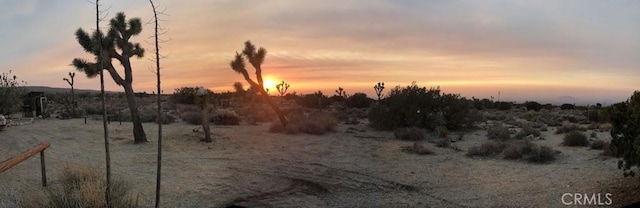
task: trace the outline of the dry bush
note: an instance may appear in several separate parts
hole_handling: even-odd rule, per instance
[[[409,128],[400,128],[395,130],[394,132],[394,136],[398,139],[408,141],[418,141],[423,140],[426,138],[425,133],[419,128],[415,127],[411,127]]]
[[[611,142],[605,142],[603,145],[602,150],[604,151],[600,155],[612,157],[616,157],[615,150],[615,146],[611,145]]]
[[[555,160],[556,151],[551,148],[547,146],[539,146],[535,145],[531,150],[531,156],[527,160],[531,162],[542,163],[551,161]]]
[[[605,144],[606,143],[602,140],[595,140],[591,142],[590,148],[593,149],[602,150],[604,148]]]
[[[102,174],[95,168],[83,166],[75,166],[73,167],[66,165],[63,169],[59,177],[61,187],[55,187],[48,189],[46,198],[48,199],[43,203],[44,207],[106,207],[105,197],[106,183]],[[113,207],[139,207],[136,200],[132,197],[131,188],[129,184],[121,180],[113,180],[111,186],[111,202]]]
[[[214,112],[212,118],[211,116],[212,122],[216,125],[239,125],[240,121],[240,117],[233,110],[227,109],[219,109]]]
[[[280,122],[272,122],[268,132],[277,133],[285,133],[290,134],[305,133],[315,135],[322,135],[328,132],[334,131],[338,123],[337,119],[331,114],[326,112],[322,112],[313,114],[308,117],[298,117],[290,120],[288,125],[285,129]]]
[[[492,140],[496,140],[505,141],[510,139],[510,133],[508,128],[499,123],[495,123],[487,129],[487,138]]]
[[[202,123],[202,113],[198,111],[196,112],[185,112],[180,114],[180,117],[181,119],[189,124],[194,125],[201,125]]]
[[[436,141],[436,146],[438,147],[445,148],[449,148],[451,145],[451,140],[448,138],[441,138]]]
[[[514,135],[514,138],[518,139],[522,139],[530,135],[532,135],[535,137],[537,137],[541,135],[540,131],[539,130],[532,127],[533,126],[525,125],[519,132]]]
[[[506,146],[504,142],[491,141],[483,143],[479,146],[470,147],[468,150],[466,155],[470,157],[476,156],[480,156],[484,157],[489,156],[498,155],[502,152],[505,147]]]
[[[558,134],[567,133],[577,131],[586,131],[586,128],[580,126],[576,124],[572,123],[568,121],[564,121],[562,125],[563,126],[558,127],[555,133]]]
[[[589,145],[589,141],[584,133],[575,131],[568,133],[563,139],[563,145],[566,146],[587,146]]]
[[[433,154],[434,152],[430,150],[423,145],[416,142],[414,142],[412,146],[406,146],[402,147],[402,151],[404,152],[417,154],[420,155],[426,155]]]

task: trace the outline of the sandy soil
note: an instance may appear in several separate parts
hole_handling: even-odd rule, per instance
[[[322,136],[273,134],[267,132],[268,124],[255,126],[245,125],[229,127],[217,126],[213,128],[215,143],[206,144],[199,141],[200,135],[192,131],[196,126],[184,124],[164,125],[164,145],[162,187],[162,207],[219,207],[234,204],[250,207],[523,207],[565,207],[561,200],[562,193],[613,193],[615,207],[640,199],[636,191],[640,185],[637,178],[624,178],[617,168],[616,159],[599,157],[600,150],[560,146],[561,136],[553,135],[553,128],[543,134],[546,139],[534,142],[548,145],[561,152],[557,160],[549,164],[531,164],[524,161],[511,161],[498,158],[492,159],[469,158],[464,155],[468,147],[477,145],[486,140],[485,132],[481,130],[466,134],[463,140],[453,144],[464,151],[439,148],[425,144],[437,154],[423,156],[404,153],[399,149],[412,143],[393,139],[393,133],[373,131],[362,125],[340,125],[336,132]],[[52,145],[46,152],[46,158],[49,183],[55,185],[55,178],[65,163],[92,165],[100,168],[104,166],[104,149],[101,121],[91,120],[85,125],[82,119],[63,120],[42,119],[30,124],[10,127],[0,132],[0,161],[10,158],[44,141],[50,141]],[[134,146],[131,142],[131,123],[109,124],[111,141],[113,175],[130,181],[140,195],[140,204],[153,207],[155,185],[157,124],[145,124],[145,130],[152,143]],[[41,189],[39,159],[34,157],[0,175],[0,193],[13,190],[22,193],[32,189]],[[366,130],[362,132],[347,133],[348,128]],[[608,133],[599,133],[600,138],[609,139]]]

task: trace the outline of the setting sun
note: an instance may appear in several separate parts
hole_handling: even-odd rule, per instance
[[[264,80],[264,87],[265,89],[269,89],[269,91],[272,91],[276,89],[276,81],[275,81],[272,79],[268,78]]]

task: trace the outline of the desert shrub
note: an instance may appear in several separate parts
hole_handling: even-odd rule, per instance
[[[612,157],[616,157],[616,155],[615,146],[611,145],[611,143],[609,142],[604,142],[602,149],[603,150],[601,154],[601,155],[606,156]]]
[[[187,123],[193,125],[201,125],[202,123],[202,113],[197,111],[188,111],[190,112],[185,112],[180,114],[180,118]]]
[[[513,143],[512,143],[506,147],[503,151],[504,158],[507,159],[521,159],[523,154],[522,152],[522,148],[520,145],[516,145]]]
[[[449,148],[451,145],[451,140],[448,138],[441,138],[436,140],[436,146],[438,147],[445,148]]]
[[[594,131],[590,133],[590,137],[593,138],[598,138],[598,136],[596,132]]]
[[[191,104],[191,105],[195,104],[195,101],[196,93],[198,89],[197,87],[183,87],[179,88],[176,88],[173,94],[170,98],[170,101],[174,103],[175,104]]]
[[[437,128],[436,126],[435,133],[436,131],[436,136],[440,138],[447,138],[450,133],[450,132],[446,127],[442,126],[438,126]]]
[[[374,100],[370,98],[364,93],[358,92],[360,93],[355,93],[347,98],[345,103],[346,105],[347,106],[353,108],[368,108]]]
[[[539,130],[534,128],[533,127],[529,125],[526,125],[514,135],[514,138],[518,139],[522,139],[530,135],[532,135],[535,137],[539,137],[541,134]]]
[[[42,207],[106,207],[105,197],[106,183],[101,173],[94,168],[78,166],[71,167],[67,165],[63,169],[59,177],[60,187],[52,187],[47,191],[46,200],[42,202]],[[111,184],[111,205],[115,207],[139,207],[131,191],[131,186],[126,182],[122,180],[113,180]]]
[[[542,107],[543,106],[539,103],[534,101],[528,101],[523,104],[527,109],[528,110],[539,111]]]
[[[625,102],[615,104],[609,107],[610,108],[612,128],[610,133],[612,138],[611,144],[614,156],[622,157],[622,160],[618,161],[618,168],[622,170],[624,176],[635,176],[635,172],[630,170],[635,166],[636,167],[640,166],[640,139],[640,91],[635,91],[629,99]]]
[[[369,111],[369,120],[372,127],[381,130],[391,130],[403,127],[415,127],[433,129],[444,124],[448,129],[454,130],[471,126],[473,122],[468,116],[472,106],[469,101],[457,94],[442,94],[439,87],[429,89],[417,86],[415,82],[408,86],[403,88],[397,86],[392,89],[383,101],[372,105]]]
[[[561,110],[571,110],[576,108],[576,106],[572,104],[562,104],[560,107]]]
[[[169,124],[174,123],[176,122],[176,118],[173,116],[166,113],[162,113],[162,119],[160,119],[156,118],[156,123]]]
[[[566,146],[587,146],[589,145],[589,141],[584,133],[575,131],[568,133],[563,139],[563,145]]]
[[[278,122],[272,122],[269,131],[273,133],[285,133],[290,134],[305,133],[315,135],[322,135],[328,132],[334,131],[336,126],[338,122],[336,118],[331,114],[326,112],[321,112],[309,116],[309,118],[301,118],[295,122],[290,122],[286,128]]]
[[[424,140],[425,136],[424,132],[420,129],[416,127],[412,127],[408,128],[401,128],[394,130],[394,134],[397,139],[408,141],[417,141]]]
[[[499,123],[496,123],[488,127],[487,132],[487,138],[492,140],[496,140],[505,141],[510,139],[510,133],[508,128]]]
[[[240,117],[233,111],[228,109],[219,109],[214,112],[212,117],[211,118],[212,122],[216,125],[239,125],[240,121]]]
[[[602,150],[604,148],[605,144],[606,143],[602,140],[595,140],[591,142],[590,148],[593,149]]]
[[[509,102],[496,102],[496,104],[495,105],[497,110],[503,111],[507,111],[511,109],[513,105],[513,103]]]
[[[433,154],[433,151],[430,150],[423,145],[415,142],[412,144],[414,145],[402,147],[402,151],[404,152],[417,154],[420,155],[426,155]]]
[[[313,94],[309,94],[299,97],[296,101],[299,105],[307,108],[322,109],[326,108],[332,104],[331,99],[325,95],[322,94],[322,92],[317,92]]]
[[[503,151],[506,145],[502,142],[490,141],[484,143],[479,146],[470,147],[467,152],[466,155],[470,157],[476,156],[480,156],[484,157],[498,155]]]
[[[555,160],[556,151],[551,148],[551,147],[546,146],[542,145],[544,146],[534,146],[534,148],[532,148],[531,155],[527,160],[531,162],[543,163]]]
[[[21,106],[21,98],[26,92],[23,87],[26,83],[26,82],[18,80],[16,76],[11,74],[12,72],[11,69],[8,73],[4,73],[0,74],[0,114],[9,115],[19,111]]]
[[[580,126],[576,124],[572,123],[568,121],[564,121],[561,126],[557,128],[555,133],[558,134],[566,133],[570,132],[579,131],[586,131],[586,128]]]

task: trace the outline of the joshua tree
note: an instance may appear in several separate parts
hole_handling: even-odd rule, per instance
[[[346,98],[346,93],[342,87],[340,87],[335,91],[337,95],[338,96],[344,98]]]
[[[236,72],[242,74],[244,78],[251,86],[259,91],[259,93],[263,95],[264,99],[270,106],[274,110],[283,126],[287,127],[287,120],[282,112],[275,103],[271,100],[267,91],[265,90],[262,75],[262,70],[261,66],[266,56],[267,51],[263,48],[256,49],[256,47],[249,41],[245,41],[245,47],[241,54],[236,52],[235,58],[230,64],[231,68]],[[245,65],[245,57],[254,68],[256,76],[257,82],[251,79]]]
[[[74,59],[72,63],[79,71],[83,71],[90,79],[100,74],[105,70],[110,74],[115,83],[123,87],[125,92],[131,115],[133,125],[134,143],[138,144],[148,142],[141,122],[137,105],[135,99],[134,91],[132,87],[133,80],[131,63],[130,58],[134,56],[141,58],[144,54],[144,50],[139,43],[132,43],[128,40],[133,36],[138,35],[142,30],[142,25],[139,18],[134,18],[127,21],[124,13],[118,13],[115,18],[110,20],[110,27],[108,33],[105,35],[98,30],[91,36],[81,28],[77,30],[75,34],[79,44],[83,47],[85,51],[96,55],[99,60],[102,64],[91,62],[87,60],[78,58]],[[124,68],[124,79],[116,70],[112,61],[115,58]]]
[[[384,89],[384,82],[378,82],[380,83],[376,83],[378,84],[373,86],[375,87],[373,87],[376,93],[378,98],[378,102],[380,102],[382,98],[382,93]]]
[[[203,141],[207,143],[211,143],[213,141],[210,135],[209,118],[209,109],[208,105],[209,91],[203,88],[204,87],[199,87],[196,92],[195,101],[196,105],[200,107],[202,115],[202,123],[203,131],[205,135],[205,139]]]
[[[315,92],[314,95],[318,97],[318,108],[321,109],[322,109],[322,99],[324,95],[323,95],[322,91],[317,91],[319,92]]]
[[[21,100],[21,96],[25,93],[24,89],[22,86],[26,85],[26,81],[19,81],[15,75],[11,75],[12,71],[10,69],[8,73],[3,72],[0,76],[0,114],[3,114],[9,116],[15,112],[19,110]]]
[[[284,96],[285,95],[287,91],[290,86],[289,84],[284,82],[285,81],[281,81],[283,82],[277,85],[276,86],[277,89],[280,95],[280,96]]]
[[[77,106],[75,99],[74,86],[74,82],[75,72],[69,72],[69,75],[70,79],[66,78],[63,78],[63,80],[67,82],[70,85],[71,89],[72,101],[72,105],[74,109],[74,111]]]
[[[235,91],[236,95],[240,96],[244,95],[247,91],[244,88],[243,84],[240,82],[234,82],[233,86]]]

